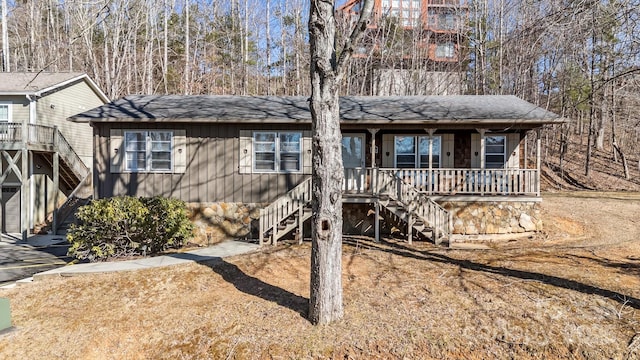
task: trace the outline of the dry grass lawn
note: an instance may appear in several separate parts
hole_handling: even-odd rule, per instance
[[[357,359],[418,359],[441,358],[487,359],[536,358],[615,359],[640,358],[640,219],[640,194],[599,193],[595,196],[580,194],[556,194],[545,197],[544,207],[546,231],[537,238],[490,244],[491,250],[452,250],[425,243],[409,244],[392,240],[379,244],[356,238],[345,239],[343,266],[345,319],[329,326],[313,326],[304,318],[307,309],[310,244],[280,246],[218,262],[175,266],[146,271],[55,279],[0,292],[0,296],[10,298],[15,330],[0,337],[0,359],[303,359],[326,358]]]

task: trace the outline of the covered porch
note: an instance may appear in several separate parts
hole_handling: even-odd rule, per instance
[[[379,128],[370,129],[365,133],[343,132],[342,144],[343,148],[344,178],[343,189],[346,194],[375,195],[378,170],[390,171],[405,183],[429,196],[453,196],[457,195],[484,196],[513,196],[540,197],[540,179],[541,143],[538,128],[533,131],[499,132],[483,129],[444,131],[432,128],[420,130],[389,130],[381,132]],[[535,160],[530,160],[529,137],[535,133]]]

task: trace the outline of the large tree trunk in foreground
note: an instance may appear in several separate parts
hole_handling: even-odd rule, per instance
[[[336,30],[334,2],[325,0],[311,0],[309,23],[309,37],[311,58],[310,69],[312,92],[310,105],[313,127],[313,169],[312,202],[313,206],[312,229],[312,244],[309,319],[313,324],[325,324],[341,318],[343,314],[341,273],[342,238],[342,184],[344,176],[342,162],[338,88],[354,46],[362,35],[373,10],[373,0],[365,0],[357,23],[350,36],[346,39],[337,59],[336,54]]]
[[[341,273],[342,238],[342,182],[344,176],[342,162],[338,94],[339,77],[337,72],[334,46],[336,26],[333,15],[334,9],[332,2],[320,1],[312,1],[310,13],[309,28],[310,34],[312,95],[310,107],[313,121],[313,169],[312,202],[313,206],[311,272],[309,315],[310,321],[315,324],[325,324],[341,318],[343,314]]]

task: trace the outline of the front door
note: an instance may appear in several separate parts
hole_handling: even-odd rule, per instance
[[[342,138],[342,154],[343,164],[345,171],[345,191],[357,192],[361,192],[365,190],[364,188],[366,171],[365,166],[365,153],[364,149],[365,143],[365,134],[344,134]]]

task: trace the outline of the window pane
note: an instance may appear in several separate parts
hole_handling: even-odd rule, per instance
[[[503,168],[505,163],[506,136],[487,136],[485,139],[485,168]]]
[[[275,153],[256,153],[255,156],[255,169],[258,170],[275,170]]]
[[[154,170],[170,170],[171,168],[171,161],[169,160],[152,160],[151,165],[151,169]]]
[[[169,152],[153,152],[151,155],[152,161],[159,160],[166,160],[170,161],[171,159],[171,153]]]
[[[299,161],[299,154],[283,154],[285,155],[281,155],[280,168],[280,170],[287,171],[296,171],[300,170]]]
[[[413,155],[398,155],[397,157],[396,166],[399,168],[414,168],[415,166],[415,155],[411,154]]]
[[[0,105],[0,121],[5,121],[5,122],[9,120],[9,105],[5,105]]]
[[[505,136],[487,136],[485,139],[485,144],[488,145],[500,145],[504,146],[506,141],[504,140],[506,140]]]
[[[266,133],[256,132],[254,135],[255,140],[259,142],[274,142],[275,144],[275,137],[276,139],[275,133]]]
[[[152,141],[166,141],[170,142],[171,140],[171,132],[149,132],[149,135]]]
[[[396,137],[395,138],[395,142],[396,154],[414,154],[415,152],[415,138],[413,137],[404,137],[398,136]]]
[[[171,151],[171,142],[152,142],[152,151]]]
[[[126,166],[128,170],[142,170],[146,169],[146,152],[126,152]]]
[[[258,152],[274,152],[275,150],[275,143],[266,143],[256,142],[255,145],[255,151]]]

